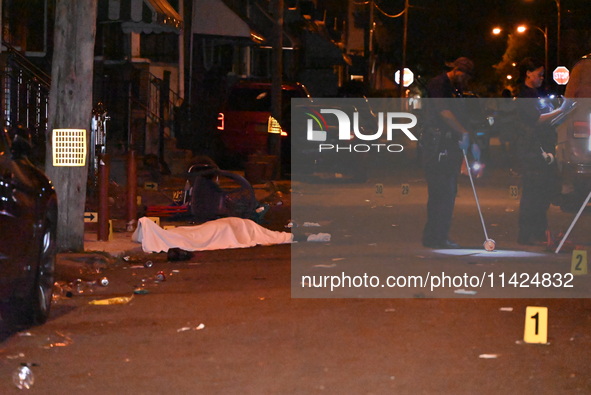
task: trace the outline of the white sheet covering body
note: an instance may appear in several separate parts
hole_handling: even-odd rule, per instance
[[[144,252],[166,252],[171,248],[178,248],[188,251],[196,251],[252,247],[258,245],[268,245],[289,243],[293,242],[293,235],[288,232],[271,231],[257,224],[251,220],[234,217],[223,218],[206,222],[200,225],[179,227],[165,230],[146,217],[141,217],[138,222],[138,226],[132,236],[132,241],[141,243]]]

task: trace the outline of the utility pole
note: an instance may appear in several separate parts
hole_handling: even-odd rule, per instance
[[[406,65],[407,42],[408,28],[408,18],[409,4],[409,0],[405,0],[404,17],[403,37],[402,54],[402,62],[400,70],[400,77],[399,86],[400,98],[403,98],[405,89],[404,84],[404,77]]]
[[[274,20],[272,58],[272,111],[272,115],[281,125],[283,124],[282,115],[282,86],[283,64],[282,52],[283,50],[283,29],[284,7],[284,0],[274,0]],[[277,166],[281,165],[281,135],[277,133],[268,133],[268,153],[277,157]],[[276,171],[276,174],[281,174],[280,171]],[[285,120],[287,122],[290,120]]]

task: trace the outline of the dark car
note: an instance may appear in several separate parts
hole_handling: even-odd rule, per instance
[[[251,154],[265,154],[267,149],[269,130],[281,133],[284,156],[289,155],[289,141],[288,137],[289,131],[290,107],[292,98],[309,98],[310,96],[305,86],[299,83],[283,83],[282,88],[282,116],[284,120],[282,124],[283,128],[270,128],[272,105],[272,99],[271,94],[272,84],[267,82],[245,81],[240,81],[232,87],[224,104],[218,116],[218,132],[224,147],[225,155],[243,161]]]
[[[32,148],[29,140],[18,133],[11,140],[6,132],[0,132],[0,312],[3,322],[9,325],[32,325],[44,323],[48,318],[52,297],[56,249],[57,203],[55,191],[51,183],[41,170],[34,166],[27,157],[30,153]]]

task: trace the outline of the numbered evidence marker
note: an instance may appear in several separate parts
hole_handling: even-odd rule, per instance
[[[548,313],[547,307],[538,307],[528,306],[526,310],[524,336],[524,342],[529,343],[536,343],[543,344],[547,343],[547,335]]]
[[[510,197],[514,199],[518,199],[519,197],[519,190],[518,186],[513,185],[509,187],[509,191]]]
[[[384,195],[383,194],[384,187],[383,184],[379,183],[377,184],[375,184],[375,191],[376,195],[380,196]]]
[[[587,255],[587,250],[573,250],[571,268],[571,273],[574,275],[585,275],[588,273],[587,268],[588,264]]]
[[[401,191],[402,195],[409,195],[410,191],[410,187],[409,184],[401,184]]]

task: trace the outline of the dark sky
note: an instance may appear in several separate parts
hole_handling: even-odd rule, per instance
[[[468,56],[474,60],[481,77],[491,78],[494,73],[493,65],[500,62],[507,47],[508,35],[495,36],[490,33],[494,26],[502,26],[508,34],[519,24],[525,23],[543,28],[547,26],[550,64],[549,70],[555,68],[557,11],[555,0],[410,0],[410,5],[407,56],[407,66],[413,68],[427,77],[444,69],[444,63],[460,56]],[[591,52],[591,0],[561,0],[561,36],[561,62],[570,67],[577,58]],[[384,56],[388,56],[393,63],[399,62],[401,58],[403,18],[392,19],[381,16],[380,19],[389,36],[391,43]],[[522,38],[527,44],[532,56],[544,57],[544,37],[542,32],[534,29]],[[384,11],[394,14],[403,9],[405,0],[375,0]]]

